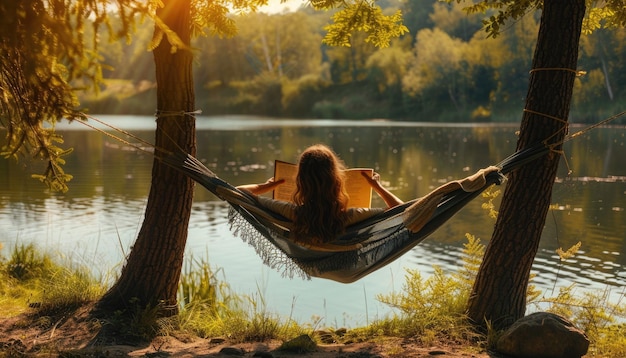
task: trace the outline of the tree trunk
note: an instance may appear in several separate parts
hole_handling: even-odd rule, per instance
[[[560,149],[559,144],[552,153],[510,174],[505,190],[499,214],[492,237],[489,243],[468,303],[468,316],[477,326],[485,328],[488,321],[494,329],[503,329],[525,315],[527,287],[532,264],[538,248],[550,202],[560,156],[556,151]],[[565,135],[577,63],[578,47],[585,7],[585,0],[545,0],[531,74],[530,81],[517,149],[522,149],[540,141],[556,144]]]
[[[131,301],[144,307],[161,305],[167,315],[177,313],[176,297],[182,265],[193,196],[193,181],[162,163],[155,157],[153,165],[151,186],[143,224],[138,236],[119,279],[100,301],[98,307],[102,309],[124,309]],[[195,155],[195,120],[193,116],[185,113],[194,111],[194,95],[192,75],[192,53],[187,49],[178,48],[173,54],[171,45],[165,36],[154,52],[156,69],[158,114],[155,144],[157,149],[171,152],[182,151]],[[157,14],[169,28],[175,32],[185,44],[189,44],[190,36],[190,0],[164,0],[165,7],[157,10]]]

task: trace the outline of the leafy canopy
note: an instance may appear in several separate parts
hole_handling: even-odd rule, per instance
[[[75,83],[96,85],[101,78],[101,67],[98,51],[98,29],[104,26],[112,40],[130,34],[135,15],[148,12],[148,6],[142,2],[133,0],[120,0],[119,15],[121,19],[120,29],[113,29],[109,20],[109,4],[105,1],[37,0],[5,1],[0,4],[0,16],[4,19],[0,24],[0,56],[3,60],[0,64],[0,88],[2,92],[0,99],[0,124],[6,128],[6,142],[0,149],[0,153],[7,158],[17,158],[19,153],[48,161],[44,174],[34,176],[56,191],[67,192],[67,183],[73,177],[63,172],[64,156],[70,153],[71,149],[63,149],[57,146],[63,140],[54,131],[55,123],[64,118],[72,120],[81,117],[75,95]],[[94,29],[92,38],[84,39],[87,18]]]
[[[536,10],[541,10],[543,6],[543,0],[481,0],[465,7],[465,11],[470,14],[479,13],[490,13],[489,17],[482,22],[489,37],[495,37],[499,35],[503,26],[509,19],[516,20],[527,14]],[[610,0],[606,1],[590,0],[586,0],[587,11],[583,26],[583,33],[588,34],[599,28],[606,27],[626,27],[626,5],[623,0]],[[450,2],[456,1],[457,3],[468,2],[465,0],[446,0]]]
[[[343,46],[350,47],[350,41],[353,33],[357,30],[366,34],[365,42],[371,43],[378,47],[388,47],[392,39],[400,36],[408,32],[408,28],[402,24],[402,14],[399,10],[391,15],[387,15],[383,14],[382,9],[373,2],[366,0],[361,0],[350,2],[335,0],[311,0],[311,3],[314,8],[320,10],[326,10],[342,6],[342,9],[335,13],[332,18],[335,23],[325,26],[327,33],[323,41],[327,44],[334,46]]]

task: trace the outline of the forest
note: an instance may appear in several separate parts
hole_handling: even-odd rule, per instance
[[[207,115],[237,114],[295,118],[364,119],[376,118],[428,122],[494,122],[519,121],[527,90],[529,73],[539,25],[539,12],[525,16],[503,28],[498,37],[488,37],[483,25],[485,14],[466,14],[463,4],[441,2],[434,0],[390,0],[379,3],[387,14],[401,10],[409,32],[383,49],[364,41],[364,35],[352,35],[349,46],[339,47],[326,46],[322,41],[330,15],[305,6],[294,12],[240,14],[234,18],[239,32],[232,38],[223,38],[209,33],[193,40],[195,57],[193,74],[197,108]],[[98,93],[86,92],[79,96],[81,105],[92,114],[153,114],[156,107],[153,57],[149,49],[153,33],[153,23],[137,21],[137,31],[131,42],[102,39],[100,45],[104,80]],[[604,29],[582,34],[578,71],[571,110],[571,122],[595,122],[619,111],[626,98],[626,28]]]

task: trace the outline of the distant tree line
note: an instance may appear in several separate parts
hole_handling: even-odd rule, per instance
[[[462,8],[466,5],[428,0],[409,0],[405,2],[391,0],[381,3],[387,14],[402,9],[405,24],[411,32],[384,48],[378,48],[363,41],[363,35],[354,35],[348,47],[330,47],[321,43],[328,15],[305,7],[296,12],[276,14],[252,13],[235,18],[239,32],[235,37],[202,36],[194,40],[195,56],[194,76],[197,106],[207,115],[242,114],[300,118],[382,118],[418,121],[518,121],[524,104],[539,21],[538,15],[530,13],[503,29],[498,37],[489,39],[481,24],[485,14],[467,15]],[[598,30],[582,37],[578,69],[587,73],[576,79],[571,114],[572,122],[592,122],[623,110],[620,106],[626,99],[626,28]],[[99,94],[82,95],[80,103],[92,113],[152,114],[155,109],[153,58],[148,49],[152,34],[152,24],[140,23],[132,43],[102,41],[101,48],[107,67],[104,72],[105,81]]]

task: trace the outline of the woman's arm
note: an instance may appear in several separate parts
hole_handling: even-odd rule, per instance
[[[256,184],[250,184],[237,186],[238,189],[247,191],[255,195],[260,195],[267,192],[274,190],[278,186],[282,184],[286,180],[282,179],[275,181],[273,177],[269,179],[264,183]]]
[[[368,172],[362,171],[361,174],[363,175],[370,185],[385,202],[389,208],[391,208],[404,203],[396,196],[388,190],[381,185],[380,180],[380,175],[375,172],[371,177]]]

